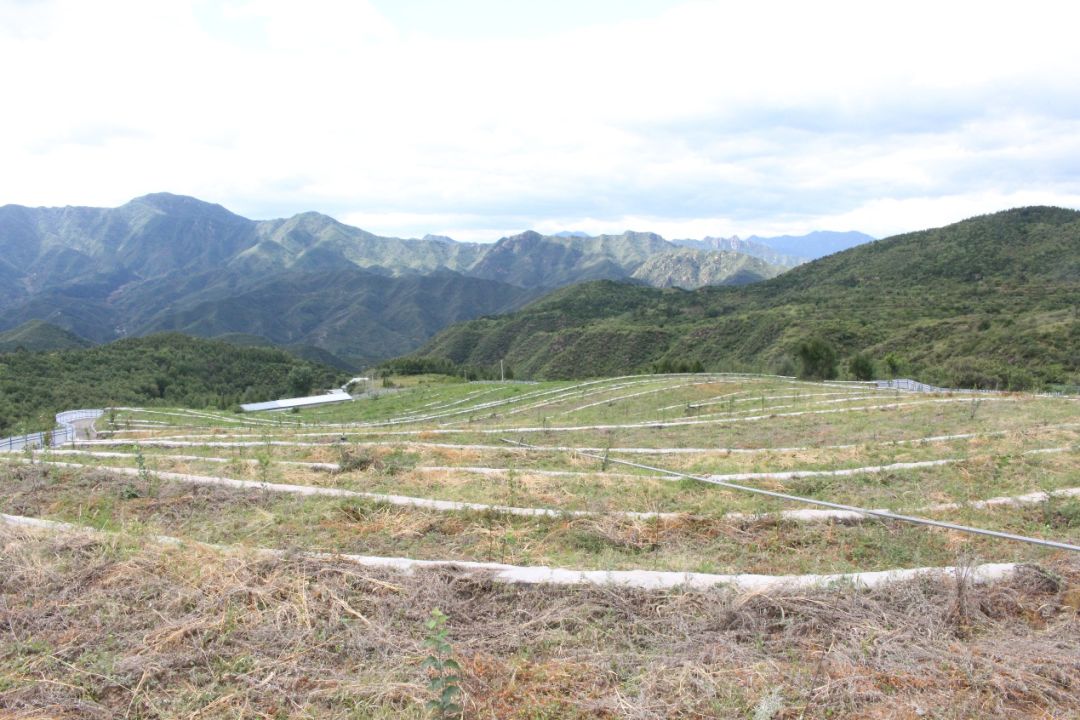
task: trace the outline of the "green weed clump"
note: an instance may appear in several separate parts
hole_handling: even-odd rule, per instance
[[[428,688],[433,694],[433,698],[427,701],[426,706],[437,720],[443,720],[462,717],[462,708],[458,701],[461,695],[460,678],[461,666],[452,658],[453,651],[448,639],[447,616],[435,607],[425,624],[428,633],[424,644],[430,649],[430,653],[422,663],[421,667],[427,669],[430,674]]]
[[[1080,528],[1080,499],[1074,498],[1063,498],[1051,495],[1042,507],[1044,523],[1048,526],[1057,529],[1065,529]]]
[[[404,473],[416,466],[419,460],[419,456],[417,453],[405,451],[399,448],[397,448],[381,459],[381,472],[387,475],[392,476]]]

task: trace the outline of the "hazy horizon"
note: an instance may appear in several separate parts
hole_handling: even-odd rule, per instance
[[[880,238],[1023,205],[1080,206],[1080,48],[1070,35],[1080,9],[1046,1],[1029,4],[912,2],[900,9],[864,3],[775,0],[748,5],[670,0],[567,2],[320,0],[299,4],[276,0],[181,0],[171,3],[0,0],[0,57],[9,69],[8,97],[19,101],[0,120],[0,147],[6,171],[0,181],[0,204],[117,206],[156,187],[208,200],[251,218],[283,217],[311,209],[381,235],[488,241],[529,227],[545,234],[565,230],[615,234],[629,227],[673,238],[772,236],[851,228]]]

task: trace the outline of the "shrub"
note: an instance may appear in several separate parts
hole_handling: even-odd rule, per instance
[[[366,470],[376,463],[376,459],[370,450],[349,448],[343,445],[339,446],[339,472],[347,472],[357,470],[362,471]]]
[[[875,369],[873,361],[866,355],[862,353],[858,353],[850,358],[848,362],[848,371],[856,380],[867,381],[874,379]]]
[[[837,375],[837,358],[836,351],[830,343],[820,338],[813,338],[799,345],[797,353],[801,366],[799,377],[804,379],[823,380],[835,379]]]

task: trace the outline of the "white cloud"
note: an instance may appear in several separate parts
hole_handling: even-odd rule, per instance
[[[486,34],[470,38],[399,26],[364,0],[253,0],[144,3],[135,0],[0,2],[0,61],[8,72],[6,112],[0,116],[0,203],[116,205],[145,192],[168,190],[195,195],[261,217],[314,208],[389,234],[447,233],[462,239],[488,239],[527,227],[615,232],[632,227],[677,236],[838,228],[888,234],[1024,202],[1077,204],[1080,160],[1080,46],[1070,37],[1080,12],[1062,3],[909,3],[893,7],[857,2],[672,3],[664,13],[530,36]]]
[[[883,237],[903,231],[942,226],[977,215],[992,213],[1007,208],[1034,205],[1051,205],[1080,208],[1080,187],[1075,192],[1069,193],[1050,191],[1020,191],[1008,193],[989,191],[979,193],[897,199],[888,198],[870,201],[854,210],[823,217],[826,226],[840,229],[858,229],[878,237]],[[920,218],[917,225],[912,226],[912,218]]]
[[[227,18],[261,24],[268,44],[272,49],[313,53],[335,53],[348,52],[359,45],[374,43],[389,43],[399,39],[396,28],[372,6],[368,2],[349,0],[306,0],[302,3],[285,0],[247,0],[242,2],[226,3],[223,7],[223,13]]]

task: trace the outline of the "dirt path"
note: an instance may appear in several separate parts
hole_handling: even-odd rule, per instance
[[[93,440],[97,438],[97,433],[94,427],[94,419],[75,420],[70,424],[76,429],[76,440]]]

